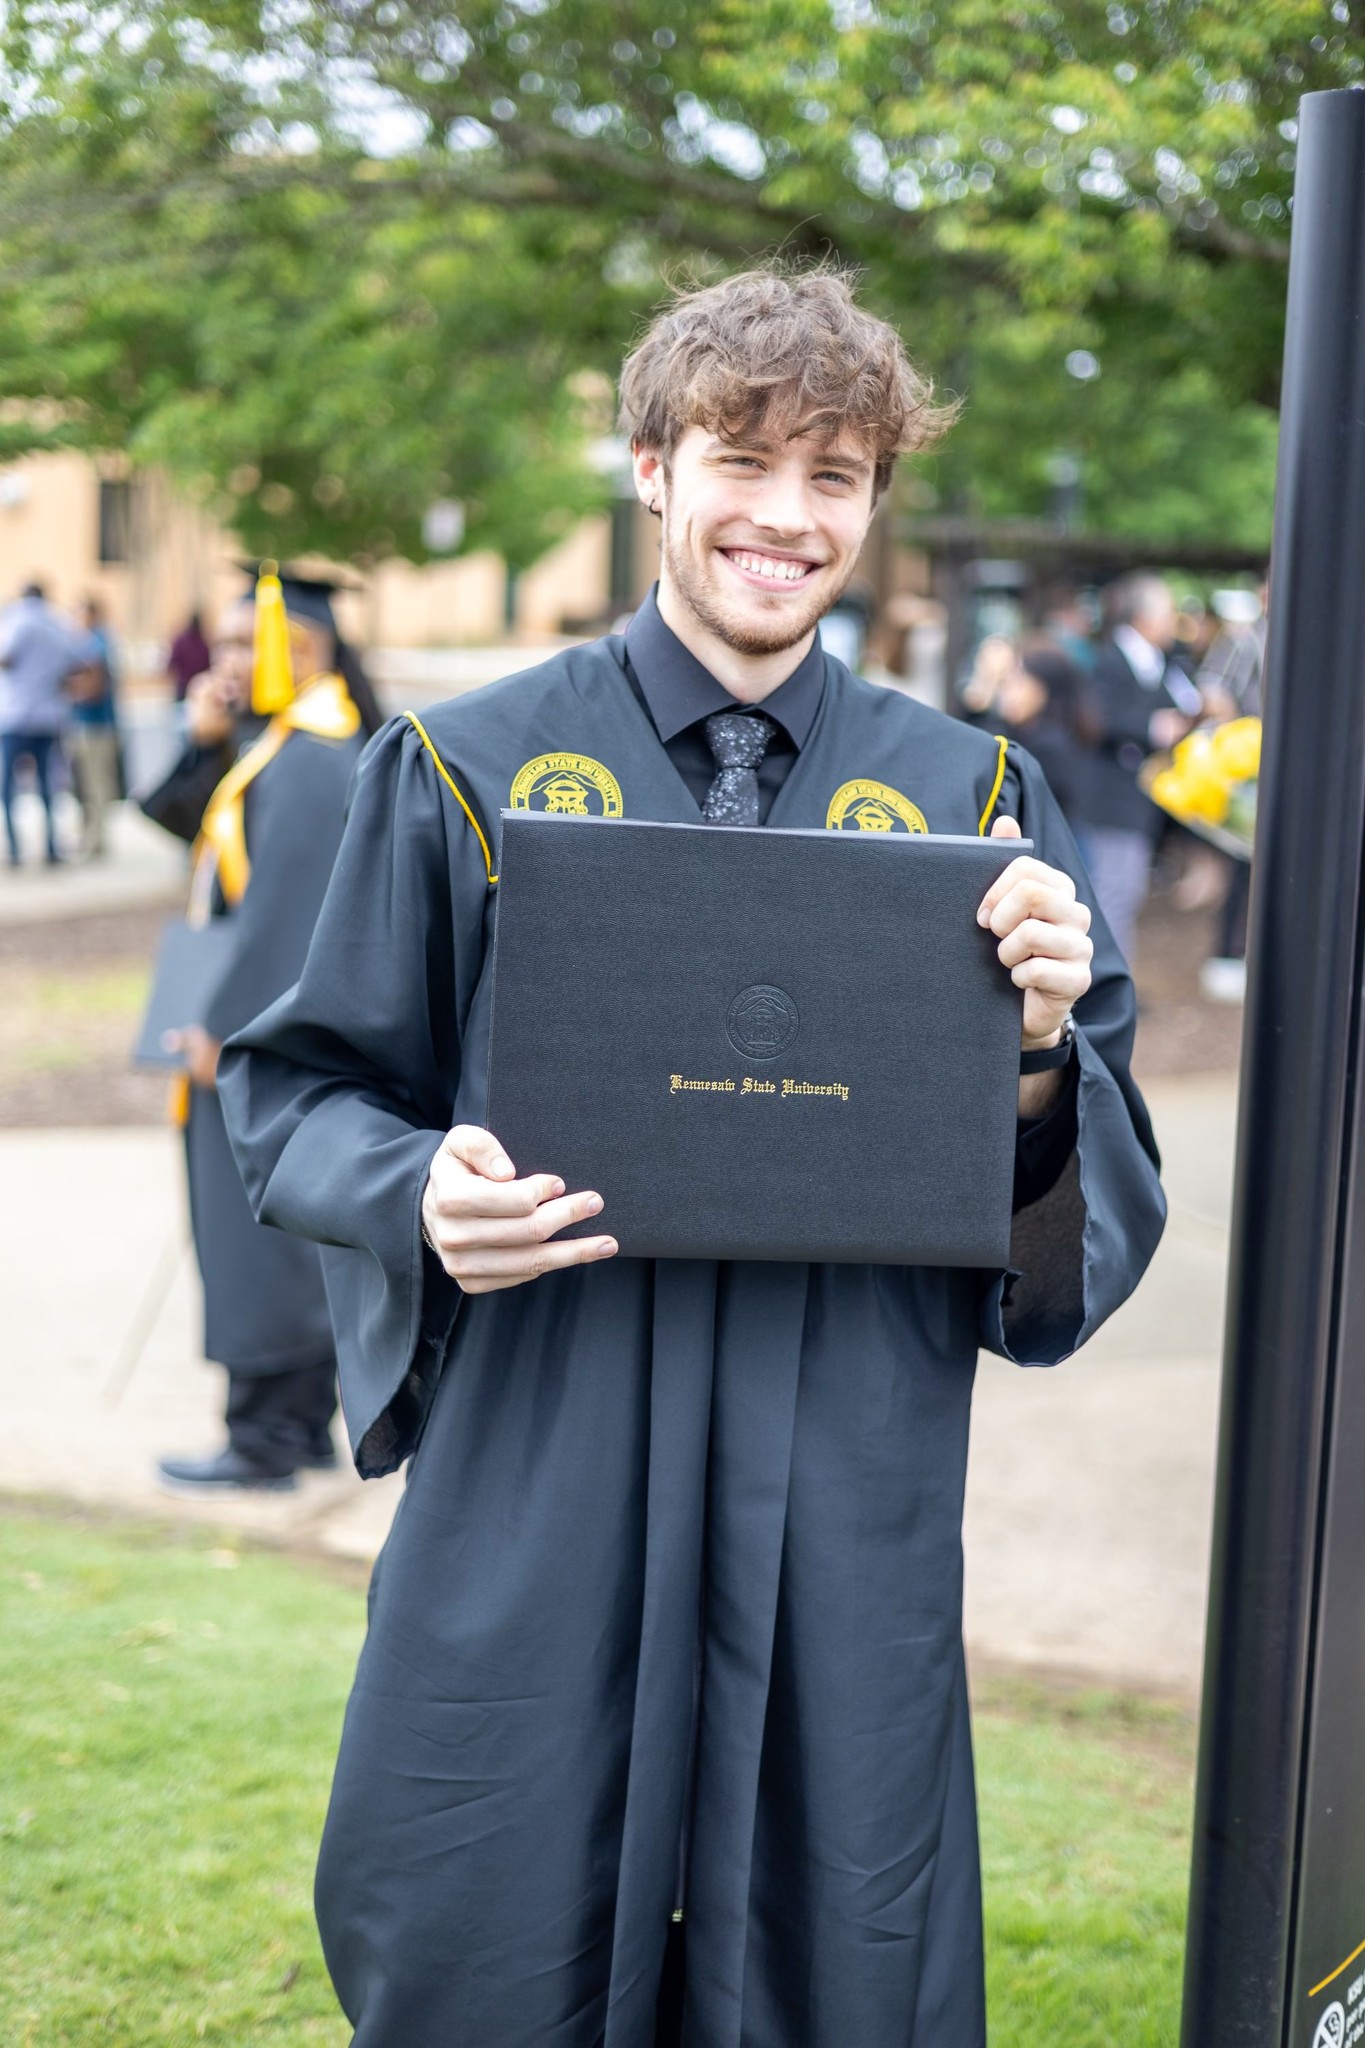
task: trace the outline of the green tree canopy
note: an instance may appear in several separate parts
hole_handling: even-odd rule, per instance
[[[580,461],[585,420],[574,371],[612,371],[639,318],[683,265],[710,276],[774,250],[835,257],[860,269],[868,302],[900,324],[914,352],[968,402],[961,426],[918,483],[956,508],[1021,514],[1045,509],[1059,452],[1081,458],[1089,524],[1173,540],[1193,533],[1254,543],[1266,537],[1298,95],[1362,78],[1361,8],[1351,0],[915,0],[224,0],[198,14],[159,0],[119,0],[94,12],[65,0],[13,0],[5,15],[9,114],[0,125],[0,359],[9,406],[3,429],[12,448],[40,434],[162,460],[226,506],[247,540],[421,556],[420,513],[437,496],[467,502],[470,544],[491,541],[522,562],[604,486]]]

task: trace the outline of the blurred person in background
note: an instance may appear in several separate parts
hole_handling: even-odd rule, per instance
[[[1035,637],[1026,640],[999,685],[994,705],[999,732],[1028,749],[1043,770],[1048,786],[1074,830],[1093,728],[1080,672],[1066,653],[1049,638]]]
[[[1221,628],[1217,613],[1195,593],[1187,593],[1178,600],[1175,638],[1169,651],[1188,677],[1195,678]]]
[[[1138,775],[1151,751],[1171,748],[1192,728],[1202,709],[1199,691],[1171,655],[1178,631],[1178,612],[1169,586],[1157,575],[1140,572],[1122,578],[1107,592],[1106,609],[1111,627],[1097,650],[1088,693],[1096,737],[1076,799],[1078,835],[1100,907],[1125,959],[1132,961],[1136,923],[1148,893],[1154,851],[1163,816],[1140,787]]]
[[[1256,593],[1233,590],[1215,593],[1213,609],[1222,622],[1196,677],[1208,716],[1221,724],[1239,717],[1261,717],[1263,674],[1268,625],[1267,610],[1269,586],[1267,573]],[[1251,870],[1251,861],[1225,856],[1226,888],[1218,911],[1211,955],[1201,966],[1200,983],[1203,994],[1211,1000],[1238,1004],[1245,996],[1247,924]]]
[[[1089,594],[1085,596],[1071,583],[1051,584],[1044,593],[1041,614],[1041,632],[1063,652],[1083,675],[1088,676],[1094,666],[1096,651],[1094,634],[1095,620],[1091,613]]]
[[[1207,715],[1220,723],[1240,716],[1262,716],[1262,683],[1267,635],[1268,574],[1255,593],[1235,589],[1215,593],[1212,610],[1220,625],[1197,672],[1196,679]]]
[[[211,660],[210,647],[204,631],[202,613],[196,609],[180,632],[173,638],[167,655],[166,671],[177,702],[183,701],[192,680],[209,669]]]
[[[53,812],[53,773],[60,736],[70,719],[70,707],[64,690],[69,677],[82,666],[82,648],[74,629],[48,604],[43,584],[33,581],[25,586],[19,598],[0,612],[0,796],[3,802],[10,864],[20,865],[21,853],[14,808],[19,763],[29,760],[46,817],[47,862],[55,865],[60,859]]]
[[[853,585],[843,591],[833,607],[819,622],[818,633],[821,646],[855,673],[862,673],[875,607],[870,593],[861,586]]]
[[[208,802],[241,751],[263,732],[269,719],[252,707],[253,617],[247,599],[225,612],[203,667],[190,678],[183,698],[185,745],[160,784],[138,796],[139,806],[150,819],[190,845],[196,840]]]
[[[71,707],[71,723],[68,736],[75,786],[82,813],[80,852],[83,858],[100,858],[106,853],[105,828],[108,809],[120,796],[121,775],[117,718],[117,662],[112,638],[101,602],[92,596],[82,605],[79,650],[82,664],[68,676],[65,688]]]
[[[190,916],[230,919],[236,940],[201,1024],[179,1034],[187,1072],[176,1109],[184,1126],[192,1229],[204,1289],[205,1355],[227,1369],[226,1447],[205,1457],[165,1458],[157,1469],[166,1490],[191,1495],[294,1488],[298,1471],[336,1465],[329,1427],[336,1407],[334,1344],[317,1246],[254,1221],[233,1159],[216,1093],[220,1042],[288,988],[300,973],[340,840],[347,789],[359,752],[381,719],[351,650],[342,658],[327,584],[263,575],[256,606],[244,597],[221,620],[210,671],[194,680],[189,693],[190,745],[179,769],[143,806],[181,836],[196,836]],[[229,762],[195,814],[209,771]]]
[[[1017,664],[1018,652],[1014,642],[1003,634],[990,634],[983,638],[976,649],[969,672],[959,691],[961,709],[967,721],[985,730],[990,729],[994,718],[1000,689]]]
[[[1158,833],[1156,869],[1171,873],[1170,897],[1174,907],[1184,913],[1204,912],[1223,900],[1227,886],[1227,859],[1220,851],[1203,840],[1184,823],[1166,815]],[[1186,592],[1177,602],[1176,635],[1170,653],[1184,675],[1194,680],[1200,697],[1199,724],[1216,715],[1197,679],[1211,647],[1220,630],[1218,613],[1195,592]]]
[[[946,607],[939,601],[914,592],[897,592],[887,599],[880,609],[862,671],[868,679],[921,699],[939,709],[943,708],[943,657],[946,638]]]

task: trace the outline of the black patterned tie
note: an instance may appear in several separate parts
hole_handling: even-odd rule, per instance
[[[759,822],[759,793],[757,770],[776,729],[772,721],[760,713],[718,712],[707,717],[704,722],[707,741],[718,771],[705,797],[702,813],[704,822],[732,826],[756,827]]]

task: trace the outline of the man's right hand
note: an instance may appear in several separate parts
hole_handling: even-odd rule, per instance
[[[595,1192],[565,1193],[563,1181],[546,1174],[517,1180],[514,1167],[491,1132],[463,1124],[449,1131],[432,1162],[422,1201],[424,1232],[445,1269],[466,1293],[475,1294],[516,1286],[545,1273],[610,1257],[619,1249],[612,1237],[589,1237],[549,1243],[556,1231],[600,1212],[603,1201]]]

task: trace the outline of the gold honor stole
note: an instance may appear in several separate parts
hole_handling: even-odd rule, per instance
[[[193,849],[187,923],[202,928],[211,917],[213,885],[216,881],[230,910],[242,902],[251,872],[244,827],[245,791],[297,731],[336,742],[352,738],[359,728],[360,716],[341,676],[327,672],[311,680],[285,708],[272,718],[262,734],[247,748],[218,785],[208,803]],[[182,1126],[189,1120],[190,1080],[184,1072],[172,1079],[168,1109],[172,1121]]]

